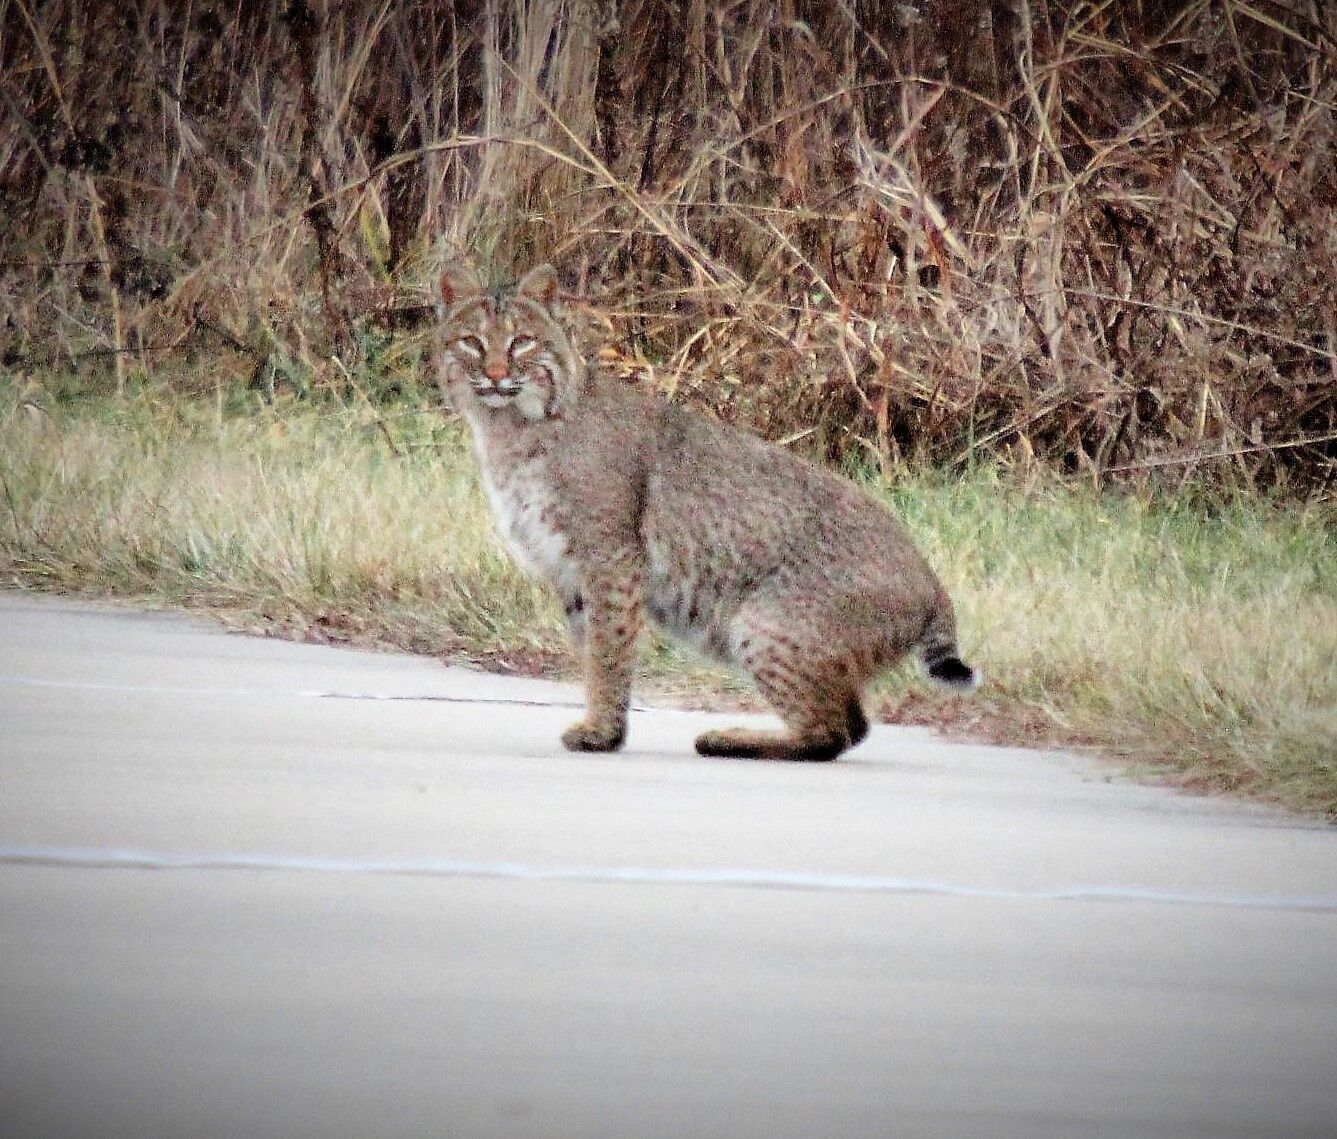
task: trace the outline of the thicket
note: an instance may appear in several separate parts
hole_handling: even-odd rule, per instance
[[[976,0],[736,0],[467,0],[454,4],[381,0],[275,0],[265,3],[0,0],[0,368],[38,384],[79,366],[122,388],[147,373],[187,388],[287,381],[380,395],[413,377],[433,270],[440,257],[468,255],[500,279],[542,259],[560,266],[576,305],[600,316],[609,357],[643,380],[818,453],[966,464],[983,450],[1104,479],[1219,477],[1330,492],[1337,472],[1337,6],[1324,0]]]

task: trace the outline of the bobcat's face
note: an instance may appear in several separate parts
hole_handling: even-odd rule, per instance
[[[557,281],[550,266],[531,271],[517,286],[484,291],[463,269],[449,269],[442,277],[443,310],[440,331],[440,365],[443,377],[458,394],[463,388],[485,407],[494,411],[512,408],[524,419],[534,421],[559,416],[577,396],[580,360],[563,327],[553,316],[551,305]]]
[[[444,346],[452,367],[463,376],[473,393],[484,406],[495,409],[513,405],[527,419],[535,420],[548,417],[554,410],[556,391],[554,376],[556,364],[551,352],[536,337],[522,330],[504,327],[480,328],[470,332],[458,330]]]

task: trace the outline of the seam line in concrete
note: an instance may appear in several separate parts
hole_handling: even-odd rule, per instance
[[[267,854],[191,853],[60,847],[0,847],[0,865],[154,871],[188,870],[274,872],[520,880],[601,884],[685,886],[966,898],[1014,901],[1124,903],[1326,913],[1337,915],[1337,897],[1317,896],[1239,895],[1165,891],[1115,886],[1076,886],[1053,889],[1002,889],[955,883],[880,876],[809,874],[776,870],[741,868],[670,868],[581,865],[537,865],[424,858],[404,859],[347,859]]]

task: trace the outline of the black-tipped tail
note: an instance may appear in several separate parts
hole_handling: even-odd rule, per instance
[[[978,681],[976,672],[956,656],[947,656],[933,663],[928,669],[928,675],[935,680],[952,688],[968,691],[977,687]]]
[[[939,586],[937,590],[934,609],[930,615],[918,647],[918,655],[930,678],[956,691],[972,691],[979,685],[978,673],[960,659],[956,642],[956,627],[953,609],[947,593]]]

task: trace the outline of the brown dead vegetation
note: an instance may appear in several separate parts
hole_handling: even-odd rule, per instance
[[[142,373],[209,390],[242,382],[346,385],[413,367],[411,335],[436,259],[468,254],[499,278],[545,258],[560,265],[574,294],[608,316],[608,339],[628,371],[818,454],[967,463],[983,451],[1103,479],[1217,477],[1323,492],[1337,472],[1337,6],[1318,0],[1129,0],[924,0],[916,2],[470,0],[399,5],[380,0],[277,0],[269,4],[0,0],[0,366],[40,382],[77,364],[123,387]]]

